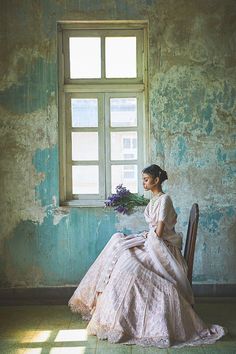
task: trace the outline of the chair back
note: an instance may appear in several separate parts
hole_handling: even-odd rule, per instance
[[[190,213],[188,227],[185,246],[184,251],[184,257],[186,261],[188,268],[188,272],[187,276],[190,283],[192,286],[192,277],[193,267],[194,257],[195,247],[197,232],[199,216],[199,207],[197,203],[193,203]]]

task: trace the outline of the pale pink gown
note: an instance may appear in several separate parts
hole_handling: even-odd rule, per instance
[[[168,195],[163,194],[157,200],[153,199],[147,206],[144,214],[149,226],[148,238],[144,238],[144,233],[127,235],[120,233],[114,234],[101,253],[85,275],[78,287],[69,301],[69,305],[72,311],[80,313],[89,321],[87,328],[89,335],[95,335],[101,339],[108,339],[109,342],[116,343],[137,344],[145,346],[153,346],[164,348],[172,346],[179,347],[187,345],[193,346],[213,343],[227,332],[219,325],[206,325],[198,316],[192,307],[194,300],[192,290],[186,275],[187,267],[181,252],[182,236],[175,232],[176,214],[171,199]],[[161,219],[165,224],[163,238],[157,238],[154,229]]]

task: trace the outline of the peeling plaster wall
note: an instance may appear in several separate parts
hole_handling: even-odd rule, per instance
[[[185,234],[189,209],[193,202],[198,202],[200,207],[200,221],[194,271],[194,282],[209,283],[236,283],[236,240],[235,199],[236,152],[235,148],[236,134],[236,2],[232,0],[177,0],[101,0],[59,1],[1,0],[1,7],[4,14],[0,22],[1,57],[0,62],[0,105],[1,133],[0,181],[1,185],[0,224],[0,287],[32,287],[77,284],[106,243],[112,233],[122,229],[129,233],[136,219],[119,216],[101,208],[82,208],[72,209],[59,207],[57,80],[56,20],[135,19],[149,19],[149,72],[151,139],[151,161],[161,164],[169,173],[169,180],[165,188],[170,192],[179,215],[178,229]],[[144,227],[139,212],[135,232]]]

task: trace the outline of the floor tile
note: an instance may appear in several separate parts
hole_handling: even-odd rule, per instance
[[[236,352],[236,340],[235,342],[227,343],[217,343],[212,345],[204,346],[204,354],[219,354],[217,353],[226,354],[235,354]]]
[[[189,347],[191,346],[186,347],[188,346],[180,348],[168,348],[167,353],[170,354],[174,353],[179,354],[191,354],[189,353],[196,354],[205,354],[204,350],[201,346]]]
[[[196,306],[196,311],[205,322],[219,324],[227,327],[229,333],[215,344],[196,347],[190,347],[162,349],[152,347],[144,348],[140,346],[134,345],[111,344],[106,341],[97,340],[96,336],[86,336],[87,321],[83,321],[80,316],[71,312],[67,306],[8,306],[0,307],[0,354],[59,354],[63,353],[68,354],[72,353],[83,354],[149,354],[160,353],[164,354],[171,353],[176,353],[189,354],[187,353],[215,354],[219,353],[226,354],[236,353],[236,303],[198,303]]]
[[[89,348],[85,347],[67,346],[62,347],[58,348],[53,348],[50,350],[50,354],[96,354],[96,349]],[[43,353],[41,354],[45,354],[47,353]],[[47,354],[49,354],[48,352]]]
[[[86,329],[69,329],[67,330],[63,330],[59,331],[54,341],[54,342],[58,344],[59,343],[69,346],[82,346],[88,348],[94,348],[94,350],[97,346],[97,337],[93,336],[88,336],[87,333]]]
[[[154,347],[150,347],[146,348],[140,346],[134,345],[132,345],[132,350],[131,354],[168,354],[167,349],[162,349]]]
[[[69,328],[76,328],[74,329],[79,328],[86,328],[88,324],[88,321],[83,320],[80,316],[76,315],[73,314],[71,318],[70,325],[69,323]]]
[[[96,354],[129,354],[133,353],[130,351],[132,350],[130,345],[118,344],[114,344],[108,343],[101,346],[99,342],[96,350]],[[104,343],[107,341],[103,341]]]
[[[7,353],[11,354],[9,353],[14,353],[15,350],[16,352],[17,343],[13,342],[5,341],[1,341],[0,344],[0,353],[9,354]]]

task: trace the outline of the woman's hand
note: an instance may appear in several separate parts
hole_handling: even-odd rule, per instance
[[[142,234],[145,239],[146,239],[148,235],[148,231],[144,231]]]
[[[161,238],[163,234],[164,230],[164,227],[165,225],[163,221],[158,221],[158,224],[154,231],[156,233],[157,237]]]

